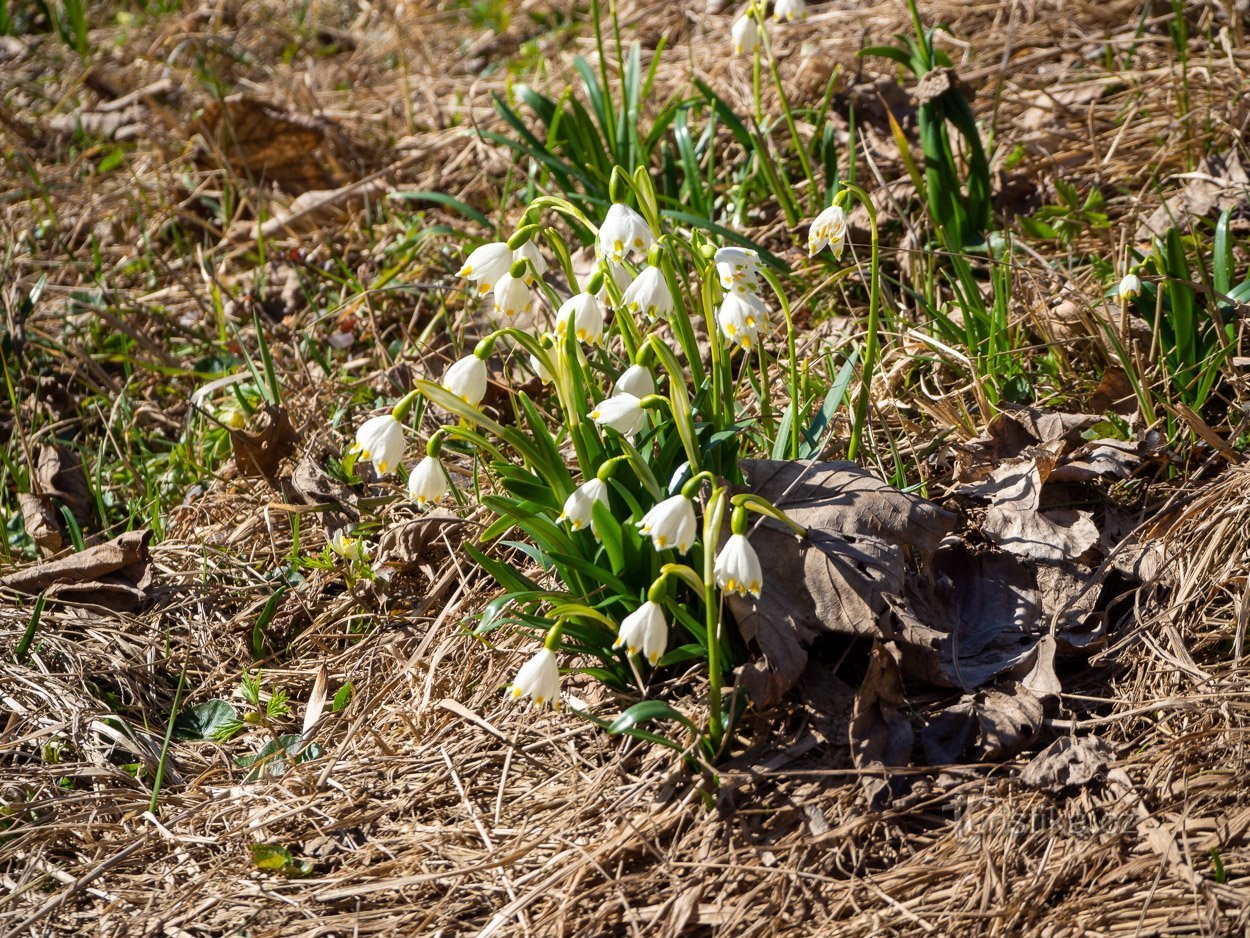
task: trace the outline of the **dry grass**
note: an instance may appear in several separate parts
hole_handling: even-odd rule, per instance
[[[171,514],[152,555],[157,593],[143,613],[49,605],[27,663],[11,659],[31,613],[12,596],[0,603],[0,884],[0,934],[504,935],[1229,934],[1250,930],[1250,788],[1244,776],[1250,693],[1244,675],[1250,477],[1236,465],[1214,482],[1196,470],[1166,527],[1171,576],[1117,624],[1110,648],[1072,668],[1050,735],[1097,733],[1116,751],[1108,780],[1067,793],[1030,790],[1017,779],[1028,754],[1007,764],[914,769],[906,794],[881,813],[866,808],[837,718],[797,701],[754,722],[709,809],[699,786],[656,752],[565,715],[521,711],[499,694],[520,660],[507,640],[489,646],[463,629],[492,593],[491,580],[445,550],[382,602],[332,569],[311,572],[271,627],[265,686],[290,693],[296,732],[322,668],[332,692],[350,680],[353,702],[315,724],[321,756],[249,785],[233,760],[265,737],[254,728],[232,743],[175,743],[155,814],[149,810],[152,779],[181,673],[193,703],[236,694],[240,673],[253,666],[252,627],[292,546],[292,516],[281,493],[226,466]],[[488,93],[504,88],[504,70],[479,77],[538,35],[557,87],[574,52],[591,49],[582,34],[543,39],[518,4],[507,33],[471,29],[464,14],[417,3],[401,13],[314,1],[297,27],[292,4],[217,4],[100,33],[90,69],[48,34],[0,63],[7,195],[0,206],[9,247],[7,310],[45,274],[48,302],[25,322],[26,341],[51,347],[58,368],[25,387],[16,423],[0,414],[7,435],[38,423],[41,437],[98,431],[107,415],[56,397],[130,395],[135,426],[177,437],[195,379],[152,372],[171,358],[169,342],[215,329],[204,273],[229,297],[247,343],[252,303],[270,313],[288,402],[308,450],[342,451],[349,420],[404,381],[403,368],[439,373],[451,330],[422,331],[458,307],[449,288],[454,240],[436,237],[415,247],[399,290],[334,290],[288,305],[276,294],[299,263],[283,252],[299,246],[311,264],[342,256],[362,285],[378,282],[404,232],[395,217],[367,229],[359,208],[303,237],[281,234],[261,262],[246,229],[291,197],[242,182],[191,151],[182,127],[207,100],[206,77],[338,124],[328,170],[335,183],[373,175],[398,188],[444,191],[490,212],[511,160],[459,128],[493,120]],[[1116,185],[1111,227],[1071,250],[1118,259],[1137,219],[1158,205],[1151,184],[1189,170],[1188,125],[1176,121],[1176,74],[1159,7],[1134,37],[1141,3],[987,2],[944,5],[954,38],[944,42],[976,85],[982,117],[993,120],[1001,153],[1025,146],[1017,172],[1047,201],[1049,179]],[[902,4],[827,3],[784,41],[785,70],[800,97],[841,65],[840,102],[862,106],[866,167],[884,182],[903,174],[881,112],[870,109],[890,81],[854,51],[904,27]],[[691,65],[749,110],[747,66],[725,58],[729,18],[704,16],[700,5],[634,4],[622,14],[650,44],[665,34],[673,44],[658,77],[656,104],[683,88]],[[1071,280],[1040,254],[1020,269],[1018,316],[1071,361],[1092,355],[1088,323],[1099,315],[1101,282],[1088,267]],[[1244,130],[1245,22],[1190,76],[1194,123],[1218,151]],[[935,437],[981,430],[961,388],[938,388],[929,402],[896,402],[883,386],[878,412],[918,453]],[[112,142],[57,122],[136,89],[150,89],[122,172],[97,171]],[[350,388],[329,379],[296,350],[300,335],[325,336],[356,324]],[[304,878],[255,869],[249,847],[279,843],[312,866]],[[135,367],[122,369],[96,346],[99,331],[129,330]],[[103,267],[112,299],[96,312],[70,301]],[[230,217],[213,218],[203,205],[238,182]],[[1137,50],[1132,69],[1103,72],[1103,51]],[[1080,409],[1078,364],[1054,402]],[[885,373],[909,360],[903,335],[886,349]],[[324,533],[304,516],[300,549],[318,550]],[[1058,299],[1074,300],[1073,322],[1057,318]],[[175,221],[199,247],[198,257],[173,235]],[[1040,89],[1064,103],[1037,113]]]

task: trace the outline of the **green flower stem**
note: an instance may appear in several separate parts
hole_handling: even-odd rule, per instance
[[[674,268],[674,260],[666,252],[660,263],[665,279],[675,304],[675,313],[672,324],[689,366],[694,385],[698,387],[704,380],[704,370],[696,338],[694,334],[684,294],[680,287]]]
[[[704,589],[704,581],[693,568],[684,564],[668,563],[661,566],[661,578],[679,577],[697,593],[702,593]]]
[[[861,188],[849,183],[843,183],[843,191],[852,195],[865,207],[870,220],[871,241],[870,264],[870,299],[861,386],[855,409],[855,417],[847,452],[848,459],[853,460],[857,457],[860,447],[869,409],[871,384],[879,352],[879,314],[880,300],[879,243],[876,212],[871,200]]]
[[[394,419],[402,423],[406,420],[416,402],[421,396],[420,390],[412,390],[405,395],[400,401],[396,403],[392,409],[391,413]]]
[[[733,496],[730,501],[736,512],[740,509],[750,510],[767,516],[787,525],[799,536],[807,536],[807,529],[796,522],[770,502],[760,496],[750,493],[744,493]]]
[[[709,714],[710,732],[714,749],[719,750],[723,735],[721,709],[722,699],[722,680],[720,654],[720,606],[714,571],[716,551],[723,519],[725,500],[725,488],[716,488],[704,513],[703,546],[703,577],[702,588],[705,610],[705,623],[707,631],[707,651],[709,687]]]
[[[555,652],[559,650],[559,644],[563,629],[565,618],[557,618],[548,631],[544,640],[544,646],[550,651]]]

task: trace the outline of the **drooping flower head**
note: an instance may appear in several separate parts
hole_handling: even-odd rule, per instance
[[[655,665],[666,651],[668,637],[668,625],[662,607],[656,603],[648,600],[622,621],[613,647],[618,648],[624,645],[628,654],[632,655],[641,650],[651,664]]]
[[[766,311],[760,298],[753,294],[727,293],[724,298],[716,316],[718,325],[723,335],[732,342],[747,350],[753,347],[760,330],[767,322]]]
[[[674,311],[674,301],[662,271],[659,267],[647,266],[622,294],[622,304],[633,313],[642,315],[650,321],[666,318]]]
[[[745,534],[731,534],[715,561],[714,568],[714,575],[717,585],[727,592],[744,596],[748,594],[759,598],[762,586],[762,573],[758,556]]]
[[[536,377],[544,384],[550,384],[553,379],[552,375],[546,364],[539,358],[532,354],[529,357],[529,363]]]
[[[760,38],[758,27],[753,16],[748,12],[740,16],[733,24],[731,30],[731,36],[734,54],[738,55],[753,52],[759,48]]]
[[[631,438],[641,431],[646,423],[646,415],[637,396],[627,392],[616,394],[600,402],[590,413],[591,419],[601,427],[610,427],[625,436]]]
[[[683,494],[677,494],[660,502],[647,512],[638,523],[639,529],[651,538],[656,550],[674,548],[685,554],[693,544],[696,536],[697,524],[693,502]]]
[[[532,309],[533,298],[525,277],[514,277],[507,271],[494,285],[494,311],[510,320],[522,313],[528,314]]]
[[[515,701],[528,695],[539,708],[550,703],[555,710],[560,707],[560,688],[559,669],[554,653],[544,646],[520,668],[508,691]]]
[[[586,481],[569,495],[557,520],[568,522],[571,530],[578,531],[592,524],[593,520],[593,505],[597,502],[607,507],[609,505],[607,484],[597,478],[592,478]]]
[[[717,250],[713,259],[718,272],[720,283],[724,290],[738,293],[749,292],[756,292],[759,288],[758,272],[759,266],[759,256],[756,251],[737,247],[728,247]]]
[[[1120,282],[1117,289],[1118,298],[1123,301],[1131,300],[1139,296],[1142,291],[1142,284],[1140,279],[1135,273],[1127,273]]]
[[[844,246],[847,228],[845,211],[837,204],[825,209],[815,218],[810,227],[808,242],[809,256],[814,256],[828,246],[836,259],[840,258]]]
[[[408,492],[411,499],[421,508],[438,503],[449,490],[445,471],[438,457],[427,455],[413,468],[408,480]]]
[[[626,369],[617,380],[614,386],[613,395],[628,393],[640,399],[655,392],[655,383],[650,371],[644,366],[636,364]]]
[[[459,271],[458,276],[466,278],[477,284],[478,294],[485,294],[491,291],[497,281],[508,272],[514,258],[514,252],[503,242],[493,242],[481,246],[472,251]]]
[[[605,324],[604,312],[596,297],[588,293],[579,293],[563,303],[557,313],[556,322],[556,332],[561,336],[565,335],[571,320],[578,340],[590,344],[599,344],[602,340]]]
[[[609,209],[599,230],[598,243],[600,254],[612,263],[619,264],[630,254],[645,255],[653,243],[653,235],[644,218],[635,209],[620,203],[614,203]]]
[[[513,262],[520,260],[526,260],[532,264],[534,272],[540,277],[547,271],[548,266],[534,242],[530,240],[523,244],[514,251],[512,256]],[[528,284],[532,285],[534,277],[527,268],[525,279]]]
[[[806,0],[774,0],[773,19],[791,21],[795,19],[805,19],[808,13]]]
[[[485,363],[475,355],[469,355],[453,363],[444,374],[442,386],[452,394],[460,398],[471,406],[478,406],[485,396],[488,375]]]
[[[404,439],[402,426],[391,413],[369,418],[361,425],[356,434],[355,446],[361,458],[371,462],[378,475],[384,477],[393,471],[403,457],[404,449]]]

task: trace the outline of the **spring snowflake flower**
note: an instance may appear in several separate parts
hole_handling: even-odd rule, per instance
[[[643,366],[635,364],[626,369],[616,381],[613,392],[613,397],[626,392],[640,399],[655,392],[655,382],[649,370]]]
[[[398,465],[403,456],[405,446],[402,425],[390,413],[367,419],[357,431],[355,445],[360,457],[371,462],[379,476],[386,476]]]
[[[624,392],[612,396],[599,403],[590,414],[591,419],[601,427],[610,427],[625,436],[632,438],[646,425],[646,415],[639,398],[632,393]]]
[[[727,291],[738,292],[756,292],[759,288],[758,272],[759,266],[759,254],[753,250],[735,247],[717,249],[713,259],[717,270],[722,288]]]
[[[485,395],[487,384],[487,371],[485,363],[475,355],[469,355],[452,364],[444,374],[442,385],[447,391],[460,398],[471,406],[478,406]]]
[[[641,649],[651,665],[655,665],[666,650],[668,638],[668,625],[662,608],[659,604],[648,600],[622,621],[613,647],[618,648],[624,645],[631,656]]]
[[[341,528],[329,539],[328,544],[333,551],[348,561],[361,561],[367,557],[367,550],[363,541],[359,538],[348,536]]]
[[[731,29],[731,38],[735,55],[752,52],[758,49],[760,44],[759,30],[754,18],[750,13],[745,13],[734,22]]]
[[[748,594],[759,598],[762,586],[762,573],[758,555],[744,534],[732,534],[715,560],[714,569],[715,582],[721,589],[744,597]]]
[[[537,706],[541,707],[549,703],[557,710],[560,705],[560,679],[558,666],[554,653],[544,646],[520,668],[513,682],[509,687],[509,693],[515,701],[524,696],[530,697]]]
[[[808,12],[805,0],[774,0],[773,19],[791,21],[795,19],[806,19]]]
[[[532,354],[528,357],[531,368],[535,374],[543,384],[550,384],[554,378],[544,362],[536,356]]]
[[[661,269],[657,267],[647,266],[637,277],[624,292],[622,296],[622,304],[633,313],[640,313],[650,321],[668,317],[674,310],[674,301]]]
[[[512,261],[525,260],[532,264],[534,272],[540,277],[547,271],[548,266],[538,249],[536,244],[531,240],[522,245],[513,252]],[[525,276],[526,282],[532,285],[534,278],[528,269]]]
[[[728,293],[724,298],[716,316],[720,330],[725,337],[745,350],[749,350],[753,346],[762,326],[767,324],[766,310],[761,299],[753,294]]]
[[[607,484],[596,478],[590,478],[571,493],[564,503],[562,510],[557,520],[568,522],[571,530],[578,531],[593,523],[593,505],[597,502],[607,507],[609,505]]]
[[[1120,282],[1117,289],[1118,298],[1123,301],[1127,301],[1138,297],[1142,291],[1142,284],[1140,278],[1135,274],[1128,272]]]
[[[619,264],[631,253],[646,254],[653,242],[653,235],[644,218],[635,209],[620,203],[614,203],[610,208],[599,231],[598,242],[600,254],[612,263]]]
[[[494,242],[483,245],[472,251],[457,274],[477,284],[479,294],[485,294],[491,291],[497,281],[508,272],[514,258],[514,252],[503,242]]]
[[[605,323],[604,312],[596,297],[588,293],[579,293],[561,305],[557,313],[556,322],[556,332],[563,336],[566,332],[571,320],[578,340],[590,344],[601,344]]]
[[[677,494],[660,502],[647,512],[637,524],[643,534],[650,536],[657,551],[674,547],[685,554],[693,544],[696,536],[697,525],[693,502],[682,494]]]
[[[814,256],[828,246],[836,259],[840,258],[844,246],[847,228],[845,211],[839,206],[835,205],[827,208],[818,215],[810,226],[808,242],[809,256]]]
[[[413,468],[408,480],[408,494],[420,509],[438,503],[449,490],[445,471],[438,457],[427,455]]]
[[[528,313],[532,310],[533,298],[525,277],[516,278],[507,272],[494,284],[494,311],[511,320],[521,313]]]

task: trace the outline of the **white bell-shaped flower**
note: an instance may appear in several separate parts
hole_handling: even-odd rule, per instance
[[[653,235],[644,218],[635,209],[620,203],[614,203],[609,209],[599,230],[598,239],[599,253],[613,263],[619,264],[630,254],[645,255],[653,243]]]
[[[526,242],[515,250],[512,256],[513,261],[522,260],[528,261],[532,264],[534,272],[540,277],[547,271],[548,267],[547,263],[539,251],[536,244],[531,240]],[[532,285],[534,277],[527,268],[525,280]]]
[[[362,539],[347,535],[345,531],[341,529],[334,533],[328,542],[329,547],[337,554],[350,561],[360,561],[366,558],[368,553],[367,548]]]
[[[408,494],[420,509],[438,503],[446,495],[450,488],[447,479],[445,470],[438,458],[427,455],[411,470],[408,481]]]
[[[530,697],[539,708],[549,703],[557,710],[560,705],[560,678],[558,665],[554,653],[544,646],[520,668],[513,682],[509,687],[509,693],[515,701],[524,696]]]
[[[537,356],[531,354],[529,357],[530,366],[534,373],[543,384],[549,384],[553,381],[553,376],[545,363]]]
[[[489,293],[499,278],[508,273],[515,254],[504,242],[493,242],[481,246],[472,251],[457,275],[468,279],[476,284],[479,294]]]
[[[696,537],[697,525],[693,502],[681,493],[660,502],[647,512],[638,523],[639,529],[651,538],[656,550],[675,548],[682,553],[688,552]]]
[[[845,242],[847,230],[846,212],[839,206],[835,205],[823,210],[813,221],[809,229],[808,246],[810,256],[814,256],[828,246],[836,259],[840,258]]]
[[[485,363],[475,355],[469,355],[452,364],[444,374],[442,385],[446,390],[472,406],[478,406],[484,398],[487,386],[487,371]]]
[[[613,395],[628,393],[640,399],[649,395],[655,393],[655,383],[651,373],[645,366],[635,364],[626,369],[617,380],[614,386]]]
[[[728,539],[715,560],[714,569],[715,582],[722,589],[729,593],[735,593],[741,596],[751,595],[759,598],[762,586],[762,573],[758,555],[744,534],[733,534]]]
[[[651,321],[667,317],[673,312],[674,306],[673,298],[661,269],[653,266],[647,266],[622,294],[622,304],[633,313],[642,315]]]
[[[405,444],[402,426],[394,416],[388,413],[371,418],[365,421],[357,431],[355,444],[361,458],[371,462],[379,476],[386,476],[398,465],[403,456]]]
[[[1142,284],[1140,279],[1136,274],[1127,273],[1120,282],[1117,289],[1117,294],[1120,300],[1125,301],[1133,299],[1139,296],[1142,291]]]
[[[651,664],[655,665],[666,651],[668,639],[668,624],[662,607],[656,603],[648,600],[622,621],[613,647],[618,648],[623,645],[631,656],[641,650]]]
[[[733,50],[736,55],[753,52],[760,47],[760,38],[758,26],[753,16],[749,13],[744,13],[733,24],[731,28],[731,35]]]
[[[773,15],[774,20],[782,20],[791,21],[795,19],[806,19],[808,12],[806,0],[774,0]]]
[[[604,311],[596,297],[588,293],[579,293],[562,304],[557,313],[556,322],[556,330],[559,335],[564,336],[571,321],[578,340],[589,344],[601,344],[605,324]]]
[[[717,322],[721,332],[728,340],[748,351],[752,348],[762,327],[767,324],[766,312],[762,300],[753,294],[727,293],[724,298],[717,313]]]
[[[590,414],[591,419],[600,426],[613,429],[625,436],[631,438],[641,431],[646,423],[646,415],[639,398],[631,393],[618,393],[600,402]]]
[[[713,258],[722,288],[727,291],[738,292],[756,292],[759,288],[758,270],[760,261],[757,251],[736,247],[718,249]]]
[[[607,507],[609,505],[607,484],[597,478],[591,478],[572,492],[565,501],[557,521],[568,521],[571,530],[578,531],[592,524],[593,520],[593,505],[597,502]]]
[[[506,272],[494,284],[494,311],[510,320],[523,313],[528,314],[532,309],[533,297],[525,277],[513,277],[511,273]]]

